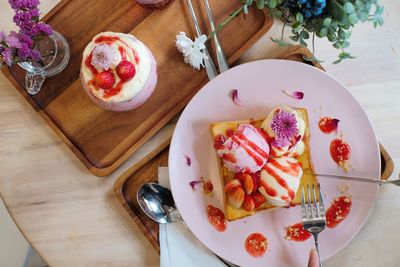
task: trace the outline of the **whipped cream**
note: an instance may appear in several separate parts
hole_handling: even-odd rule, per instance
[[[300,179],[303,173],[301,165],[296,159],[289,157],[281,157],[279,158],[270,159],[261,171],[260,183],[259,192],[264,195],[264,196],[269,203],[275,206],[283,207],[284,206],[288,206],[295,196],[300,183]]]
[[[259,171],[264,166],[268,159],[269,155],[269,146],[261,132],[252,125],[248,124],[243,124],[238,127],[237,131],[227,138],[222,147],[223,148],[217,150],[217,154],[223,161],[226,167],[235,173],[244,172],[249,172],[253,173]]]
[[[81,76],[84,82],[89,89],[93,96],[105,102],[118,103],[130,100],[140,93],[140,92],[144,87],[151,74],[152,62],[152,56],[150,56],[150,52],[144,44],[133,36],[128,34],[109,32],[104,32],[95,36],[92,40],[86,47],[83,53],[83,58],[81,68]],[[116,56],[111,67],[111,70],[115,71],[116,66],[121,62],[122,58],[119,49],[122,48],[126,56],[126,60],[134,64],[136,70],[136,74],[131,80],[124,82],[123,86],[118,94],[108,97],[104,97],[105,93],[103,89],[97,87],[94,83],[90,83],[94,76],[90,69],[85,64],[86,59],[88,58],[97,44],[95,40],[100,37],[116,37],[120,38],[111,43],[110,47],[116,51]],[[118,75],[115,75],[115,82],[114,86],[120,82]],[[136,60],[135,53],[139,57],[139,61]],[[96,69],[101,73],[102,69]]]

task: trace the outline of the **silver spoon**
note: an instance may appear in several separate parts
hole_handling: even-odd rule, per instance
[[[159,223],[182,222],[186,227],[186,225],[176,207],[170,190],[156,183],[144,183],[139,189],[137,193],[137,200],[139,205],[142,209],[150,218]],[[230,267],[237,266],[230,263],[218,256],[219,255],[214,254],[221,262]]]
[[[148,216],[152,219],[158,223],[165,223],[176,222],[178,221],[183,222],[183,221],[178,210],[176,209],[172,194],[170,190],[156,183],[144,183],[139,189],[137,193],[137,200],[139,205],[146,214]]]

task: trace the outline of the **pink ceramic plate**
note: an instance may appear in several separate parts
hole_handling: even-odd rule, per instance
[[[296,107],[304,107],[308,109],[311,132],[311,150],[315,171],[320,173],[343,174],[342,170],[331,160],[329,153],[329,143],[335,138],[334,134],[326,135],[321,133],[318,127],[318,121],[321,114],[340,119],[339,127],[352,150],[351,161],[356,169],[348,174],[379,179],[380,171],[379,148],[372,126],[361,106],[342,84],[324,72],[302,63],[283,60],[262,60],[238,66],[218,76],[197,93],[187,106],[180,118],[172,139],[169,158],[169,167],[172,191],[178,208],[188,226],[197,238],[216,254],[240,266],[306,266],[309,249],[315,245],[312,238],[304,242],[295,242],[284,239],[286,226],[300,221],[299,207],[259,213],[255,215],[229,223],[226,232],[217,232],[207,220],[206,207],[211,204],[223,210],[222,191],[213,143],[209,130],[210,123],[219,121],[266,117],[269,111],[276,106],[285,104]],[[326,259],[339,251],[355,236],[367,219],[377,194],[377,186],[355,182],[344,182],[327,178],[319,178],[324,195],[325,206],[328,207],[334,197],[339,196],[338,186],[344,184],[349,186],[349,192],[353,197],[353,206],[350,215],[335,228],[324,230],[320,235],[320,246],[322,259]],[[247,253],[244,247],[245,239],[253,232],[262,233],[269,241],[268,251],[260,258],[254,258]],[[201,177],[213,180],[214,192],[212,198],[200,191],[193,192],[188,182]],[[296,100],[282,93],[282,90],[295,91],[304,91],[303,100]],[[231,89],[237,89],[243,106],[236,106],[229,97]],[[191,157],[193,163],[190,167],[186,164],[185,155]]]

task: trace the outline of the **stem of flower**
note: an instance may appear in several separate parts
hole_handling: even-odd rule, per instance
[[[286,19],[282,28],[280,41],[283,42],[284,35],[284,31],[287,24],[287,20]]]
[[[229,15],[229,17],[217,26],[216,29],[207,36],[207,41],[211,38],[217,33],[225,26],[230,23],[233,19],[235,17],[241,12],[243,11],[245,4],[238,9],[236,11]]]

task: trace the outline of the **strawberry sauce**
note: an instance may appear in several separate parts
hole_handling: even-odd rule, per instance
[[[245,248],[248,253],[252,256],[256,258],[262,257],[264,255],[268,248],[268,241],[266,237],[260,233],[251,233],[247,238],[245,242]]]
[[[225,218],[225,214],[219,209],[211,205],[208,205],[207,208],[207,217],[209,222],[216,230],[220,232],[224,232],[227,228],[227,222]]]
[[[352,200],[350,197],[346,196],[342,196],[335,198],[331,204],[331,205],[326,211],[327,228],[333,228],[335,227],[343,221],[350,213],[352,205]]]
[[[319,128],[323,134],[329,134],[337,130],[338,125],[339,121],[340,120],[329,117],[323,117],[319,120],[318,124]]]
[[[288,226],[286,230],[286,237],[284,237],[288,240],[299,242],[301,242],[305,241],[311,237],[311,234],[307,231],[304,228],[302,223],[296,223],[296,224]]]

